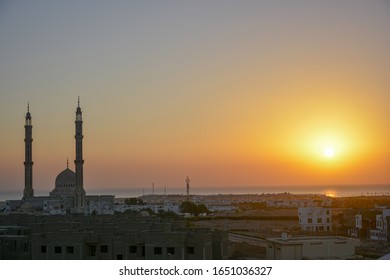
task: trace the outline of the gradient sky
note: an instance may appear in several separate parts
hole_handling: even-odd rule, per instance
[[[34,188],[47,193],[53,189],[56,175],[65,168],[67,156],[74,170],[74,118],[79,95],[84,119],[84,189],[110,189],[150,187],[153,181],[159,187],[184,187],[187,174],[194,187],[231,186],[341,184],[373,184],[390,182],[390,87],[389,80],[390,58],[390,2],[383,0],[275,1],[0,1],[0,190],[24,190],[24,118],[29,100],[33,126]],[[323,155],[325,147],[332,147],[336,153],[330,158]]]

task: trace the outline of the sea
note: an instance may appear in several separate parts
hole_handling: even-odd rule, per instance
[[[275,194],[280,193],[303,194],[323,194],[334,197],[373,196],[390,196],[390,184],[367,184],[365,185],[312,185],[258,186],[235,186],[227,187],[221,186],[199,187],[194,186],[190,188],[190,194],[197,195],[210,195],[247,194]],[[131,187],[115,188],[93,189],[85,188],[88,195],[115,195],[116,198],[131,197],[139,197],[143,195],[186,195],[186,187],[177,188],[166,186],[164,187],[156,187],[153,189],[150,187],[145,188],[141,187]],[[19,199],[22,197],[22,190],[18,191],[4,191],[0,190],[0,201]],[[50,190],[41,190],[39,189],[34,191],[36,196],[47,196]]]

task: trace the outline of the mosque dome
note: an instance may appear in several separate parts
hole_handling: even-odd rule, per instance
[[[145,217],[149,217],[150,216],[149,212],[145,211],[141,211],[139,214],[140,216]]]
[[[71,170],[68,168],[67,168],[61,172],[61,174],[60,172],[56,178],[55,183],[55,187],[75,187],[76,181],[76,173]]]

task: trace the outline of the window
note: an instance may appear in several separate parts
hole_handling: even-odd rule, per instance
[[[187,247],[187,254],[194,254],[195,252],[195,248],[193,247]]]
[[[328,224],[330,222],[330,218],[327,218],[326,221]]]
[[[106,245],[101,245],[100,248],[100,252],[103,253],[107,253],[108,251],[108,246]]]
[[[41,247],[41,253],[46,253],[46,247],[47,246],[43,245]]]
[[[74,247],[72,246],[67,246],[66,249],[66,253],[69,254],[73,254],[74,252]]]
[[[23,242],[22,248],[23,252],[28,252],[29,248],[29,245],[26,241],[24,244]]]
[[[60,246],[55,246],[54,249],[54,253],[57,254],[61,254],[62,252],[62,247]]]
[[[317,223],[322,223],[322,218],[317,218]]]
[[[137,253],[137,246],[129,246],[129,253],[133,254],[136,253]]]
[[[308,223],[312,223],[312,218],[308,218]]]
[[[329,210],[326,210],[326,214],[329,215],[330,211],[329,213]]]
[[[162,247],[154,247],[154,254],[157,255],[161,255],[162,253]]]
[[[176,254],[175,253],[175,248],[173,247],[168,247],[167,250],[167,254],[172,255]]]
[[[95,256],[96,254],[96,246],[94,245],[90,245],[88,249],[89,251],[89,256]]]

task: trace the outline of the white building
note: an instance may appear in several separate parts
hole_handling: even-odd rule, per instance
[[[332,231],[332,224],[331,209],[327,208],[317,207],[308,207],[306,208],[298,208],[299,223],[303,231],[310,232],[315,232],[324,231],[328,232]]]
[[[370,230],[370,239],[373,240],[387,241],[388,239],[388,226],[387,219],[390,215],[390,209],[383,209],[381,214],[377,214],[376,217],[376,229]]]
[[[288,260],[313,259],[347,259],[354,258],[355,254],[355,248],[360,245],[360,240],[344,237],[334,237],[330,236],[322,237],[287,237],[285,236],[281,238],[270,238],[266,239],[266,253],[267,259]]]
[[[349,235],[355,237],[359,237],[359,232],[363,227],[363,223],[362,214],[356,214],[354,217],[354,221],[355,227],[353,228],[348,229],[348,231]]]
[[[115,212],[120,212],[122,213],[128,210],[137,211],[141,211],[145,210],[150,209],[155,213],[157,214],[162,211],[168,212],[172,212],[176,214],[180,214],[180,205],[172,203],[166,203],[160,204],[154,203],[156,204],[133,205],[115,205],[114,208]]]

